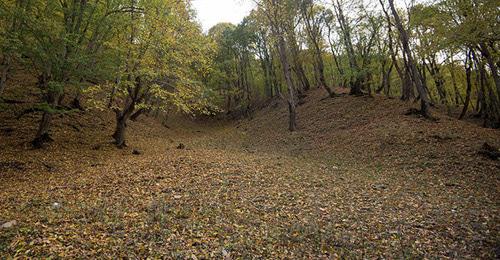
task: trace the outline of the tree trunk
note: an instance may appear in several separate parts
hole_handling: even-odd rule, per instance
[[[134,111],[135,107],[135,102],[132,98],[128,97],[127,101],[123,110],[124,111],[121,111],[115,110],[116,116],[116,126],[115,131],[112,135],[115,141],[116,147],[121,148],[126,147],[125,135],[125,131],[127,126],[127,122],[130,117]]]
[[[485,57],[486,61],[488,64],[494,80],[498,97],[496,97],[500,99],[500,77],[499,73],[498,68],[488,48],[485,43],[480,43],[480,48],[479,48],[483,57]]]
[[[71,107],[74,109],[77,109],[83,111],[84,109],[81,103],[81,90],[79,90],[77,94],[74,98],[71,103]]]
[[[308,79],[301,60],[300,57],[300,50],[297,44],[297,38],[295,34],[295,29],[293,26],[289,26],[286,31],[286,36],[288,40],[289,46],[288,45],[292,60],[292,65],[288,65],[293,68],[293,70],[299,81],[302,87],[296,89],[300,92],[305,91],[309,91],[311,88],[311,84]],[[285,41],[285,39],[282,40]]]
[[[389,49],[392,61],[395,68],[401,81],[401,95],[400,100],[407,101],[414,97],[413,86],[411,81],[411,77],[409,75],[408,68],[406,65],[406,59],[403,52],[404,68],[399,65],[395,49],[394,47],[394,43],[392,35],[392,24],[390,16],[383,3],[382,0],[379,0],[386,18],[388,31],[388,41]]]
[[[289,32],[288,34],[289,36],[290,48],[292,56],[294,71],[302,86],[301,90],[306,91],[310,90],[311,86],[309,79],[308,79],[299,56],[299,49],[297,45],[297,41],[295,37],[295,32]]]
[[[292,82],[291,70],[287,55],[285,40],[283,34],[279,32],[280,30],[278,24],[273,24],[272,28],[274,33],[278,40],[278,50],[283,72],[287,86],[288,90],[288,95],[289,119],[289,131],[295,131],[297,127],[296,118],[296,112],[295,87],[293,81]],[[276,4],[274,0],[273,0],[273,4]],[[272,18],[269,19],[272,20]]]
[[[333,97],[336,95],[332,89],[328,85],[326,81],[324,69],[324,63],[322,55],[322,51],[320,47],[319,43],[321,36],[321,30],[319,29],[317,24],[310,24],[313,19],[310,14],[308,8],[312,9],[312,5],[304,3],[301,7],[302,16],[305,22],[306,28],[305,28],[310,41],[314,47],[315,65],[315,71],[316,77],[319,83],[327,92],[329,97]]]
[[[122,110],[115,109],[116,117],[116,127],[114,132],[113,137],[118,148],[126,147],[125,136],[125,131],[127,126],[127,122],[130,118],[133,113],[134,113],[136,105],[143,99],[146,94],[141,95],[140,92],[142,88],[141,78],[137,77],[135,80],[135,86],[129,91],[129,95]]]
[[[334,97],[337,95],[336,94],[328,85],[326,81],[324,69],[324,63],[319,46],[316,46],[316,54],[317,66],[318,72],[319,82],[323,88],[327,91],[329,97]]]
[[[458,86],[456,80],[456,78],[454,66],[454,62],[455,61],[451,60],[451,68],[449,69],[450,71],[452,82],[452,84],[454,89],[455,99],[454,97],[455,105],[455,106],[459,106],[460,102],[464,103],[463,99],[459,91]]]
[[[37,133],[35,138],[32,142],[33,147],[37,149],[42,148],[45,143],[53,141],[53,140],[50,136],[49,131],[52,118],[52,114],[48,112],[44,112],[41,119]]]
[[[111,108],[113,104],[116,91],[116,86],[113,86],[113,87],[110,94],[107,106],[109,108]]]
[[[439,97],[440,103],[446,105],[448,104],[447,99],[447,92],[444,85],[445,83],[444,79],[441,74],[440,71],[439,66],[436,62],[435,57],[431,57],[430,59],[429,57],[429,63],[426,63],[425,60],[423,61],[424,71],[426,67],[427,69],[431,75],[436,87]]]
[[[383,86],[385,90],[385,94],[386,96],[390,96],[391,85],[390,78],[394,65],[392,62],[387,72],[383,74]]]
[[[351,72],[354,76],[350,76],[350,85],[351,89],[350,91],[350,95],[354,95],[358,96],[363,95],[361,88],[362,80],[360,77],[360,70],[356,59],[356,55],[353,47],[351,35],[351,29],[348,22],[345,17],[342,8],[341,3],[337,0],[336,5],[334,9],[336,12],[338,21],[342,32],[345,49],[348,59]]]
[[[265,86],[264,87],[265,93],[267,98],[272,98],[273,96],[273,88],[270,74],[270,70],[269,61],[268,57],[260,57],[261,61],[260,59],[261,67],[263,72],[264,78],[264,82]]]
[[[228,116],[231,112],[231,106],[232,104],[231,99],[232,99],[230,94],[227,95],[226,108],[226,114],[228,114]]]
[[[459,117],[460,120],[463,119],[467,112],[471,98],[472,83],[471,80],[471,69],[472,67],[471,56],[470,52],[468,52],[466,58],[465,64],[466,78],[467,87],[466,92],[466,97],[462,111]]]
[[[136,121],[146,110],[147,109],[142,108],[138,110],[130,116],[130,120],[132,121]]]
[[[275,58],[273,53],[271,51],[270,58],[270,74],[273,85],[273,96],[277,96],[282,97],[281,89],[281,85],[278,79],[276,69],[274,64]]]
[[[266,38],[266,34],[264,31],[260,31],[259,34],[260,38],[258,46],[259,48],[259,52],[258,52],[264,76],[265,88],[266,97],[271,99],[274,95],[273,91],[274,91],[273,81],[272,76],[272,61],[270,55],[268,46],[268,42]]]
[[[415,97],[413,86],[413,82],[412,84],[410,73],[409,73],[406,68],[405,71],[403,73],[403,77],[401,78],[402,82],[402,86],[401,91],[402,91],[401,100],[406,101],[407,101]]]
[[[341,79],[341,87],[344,87],[345,83],[344,82],[344,78],[345,78],[343,69],[340,65],[340,64],[338,60],[338,56],[335,50],[333,43],[330,38],[331,32],[331,28],[329,25],[328,28],[329,34],[328,39],[329,43],[332,54],[332,57],[335,64],[339,73],[339,75]],[[332,73],[333,75],[333,70]]]
[[[291,76],[290,69],[288,61],[286,54],[286,49],[285,42],[282,36],[279,36],[279,41],[278,46],[280,54],[280,58],[282,63],[283,71],[287,85],[288,89],[288,95],[289,117],[289,131],[295,131],[297,126],[296,121],[296,111],[295,90]]]
[[[50,109],[55,109],[57,105],[58,96],[56,92],[48,91],[46,98],[49,109],[43,112],[36,135],[32,143],[33,147],[37,149],[43,148],[46,143],[53,141],[53,140],[50,136],[49,132],[52,119],[53,115],[53,111],[50,111]]]
[[[395,19],[395,24],[400,34],[401,41],[403,49],[406,54],[408,60],[408,64],[411,72],[412,79],[416,86],[421,102],[421,108],[420,113],[425,117],[430,117],[429,108],[430,104],[428,95],[425,84],[421,75],[418,70],[414,59],[411,52],[409,44],[409,38],[406,31],[403,27],[400,17],[395,8],[394,4],[394,0],[389,0],[389,4],[392,12]]]
[[[120,148],[126,147],[125,137],[125,133],[127,124],[126,125],[127,118],[123,116],[117,116],[116,126],[115,131],[113,135],[113,137],[115,140],[115,144]]]
[[[10,69],[10,62],[9,62],[7,57],[4,57],[1,65],[0,78],[0,97],[2,97],[2,95],[6,87],[6,83],[9,69]]]

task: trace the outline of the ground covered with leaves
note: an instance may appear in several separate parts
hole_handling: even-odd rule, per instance
[[[311,93],[299,110],[299,131],[288,133],[286,106],[276,101],[247,119],[236,122],[200,121],[167,122],[167,127],[148,117],[130,123],[127,148],[119,151],[110,144],[114,116],[104,113],[89,112],[71,113],[59,116],[54,124],[53,137],[57,140],[44,150],[30,150],[28,143],[36,127],[37,113],[14,119],[24,104],[16,104],[0,114],[0,224],[9,223],[0,229],[0,257],[131,258],[157,257],[202,259],[211,258],[237,259],[266,258],[499,258],[499,202],[500,163],[478,153],[485,142],[496,147],[500,146],[500,133],[435,112],[437,122],[403,114],[412,106],[396,99],[344,96],[326,100],[319,91]]]

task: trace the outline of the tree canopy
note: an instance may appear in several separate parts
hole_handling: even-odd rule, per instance
[[[289,106],[290,131],[296,130],[296,107],[301,105],[308,91],[315,87],[323,88],[329,98],[336,98],[336,88],[349,88],[352,95],[360,96],[381,93],[421,102],[420,114],[432,119],[430,107],[445,106],[450,112],[454,107],[462,109],[461,118],[468,114],[481,117],[485,126],[498,127],[500,120],[500,97],[498,14],[497,2],[492,0],[470,1],[446,0],[412,4],[403,9],[391,0],[375,2],[336,0],[329,1],[307,0],[253,0],[257,7],[239,24],[220,23],[204,34],[195,19],[196,15],[189,0],[110,0],[96,1],[74,0],[50,1],[28,0],[11,0],[0,3],[1,24],[0,29],[0,96],[7,86],[7,79],[17,69],[22,68],[37,76],[42,99],[34,109],[43,113],[33,144],[38,148],[51,139],[49,132],[52,116],[77,109],[93,108],[110,109],[116,113],[116,130],[113,136],[118,146],[124,146],[127,121],[144,113],[178,111],[196,116],[222,114],[232,117],[249,116],[268,99],[284,98]]]

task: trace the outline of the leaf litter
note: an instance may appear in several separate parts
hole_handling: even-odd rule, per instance
[[[186,258],[190,259],[305,258],[496,258],[499,245],[499,162],[477,154],[485,142],[499,147],[499,130],[483,129],[473,124],[455,120],[435,111],[439,120],[435,122],[403,115],[410,105],[382,97],[369,98],[345,96],[321,101],[321,92],[312,92],[299,109],[299,132],[286,132],[286,108],[283,104],[265,108],[250,119],[237,122],[187,121],[171,122],[168,129],[149,117],[130,124],[129,138],[130,148],[118,150],[108,143],[114,115],[102,113],[97,118],[88,114],[66,115],[56,119],[53,135],[57,140],[44,150],[29,150],[26,146],[34,127],[29,116],[17,121],[3,111],[0,119],[12,130],[1,138],[0,224],[16,223],[0,231],[0,256],[5,257],[120,258]],[[69,123],[81,126],[80,131],[72,131]]]

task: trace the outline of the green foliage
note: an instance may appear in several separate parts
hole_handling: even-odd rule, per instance
[[[51,81],[47,84],[47,92],[57,93],[61,94],[64,90],[64,83],[61,82]]]
[[[344,87],[358,81],[366,93],[383,84],[383,75],[388,72],[388,82],[398,84],[386,93],[400,95],[404,76],[405,60],[400,50],[399,38],[393,25],[392,17],[386,17],[374,1],[331,1],[327,3],[316,0],[257,0],[257,8],[238,25],[223,23],[213,26],[205,36],[196,21],[189,0],[112,0],[90,1],[55,0],[6,0],[0,2],[0,67],[4,68],[13,63],[29,70],[40,78],[39,85],[46,99],[41,101],[40,109],[54,114],[58,96],[70,93],[83,93],[89,106],[107,110],[109,100],[113,101],[110,107],[115,110],[123,109],[133,99],[135,109],[168,111],[176,110],[193,115],[245,109],[277,94],[285,83],[278,60],[277,37],[284,36],[286,53],[295,85],[300,85],[301,76],[296,74],[302,65],[308,78],[317,78],[318,56],[324,60],[325,77],[335,85]],[[402,11],[403,23],[410,36],[410,44],[421,73],[432,74],[425,79],[432,96],[442,95],[435,82],[442,80],[446,104],[461,105],[465,92],[465,72],[461,66],[465,50],[473,49],[476,55],[474,63],[472,100],[485,103],[479,112],[492,110],[487,106],[500,106],[498,79],[495,75],[500,59],[498,28],[498,2],[493,0],[440,0],[415,4]],[[479,67],[484,67],[485,79],[480,79]],[[403,73],[394,69],[389,73],[389,67],[403,68]],[[394,58],[389,47],[392,43]]]

